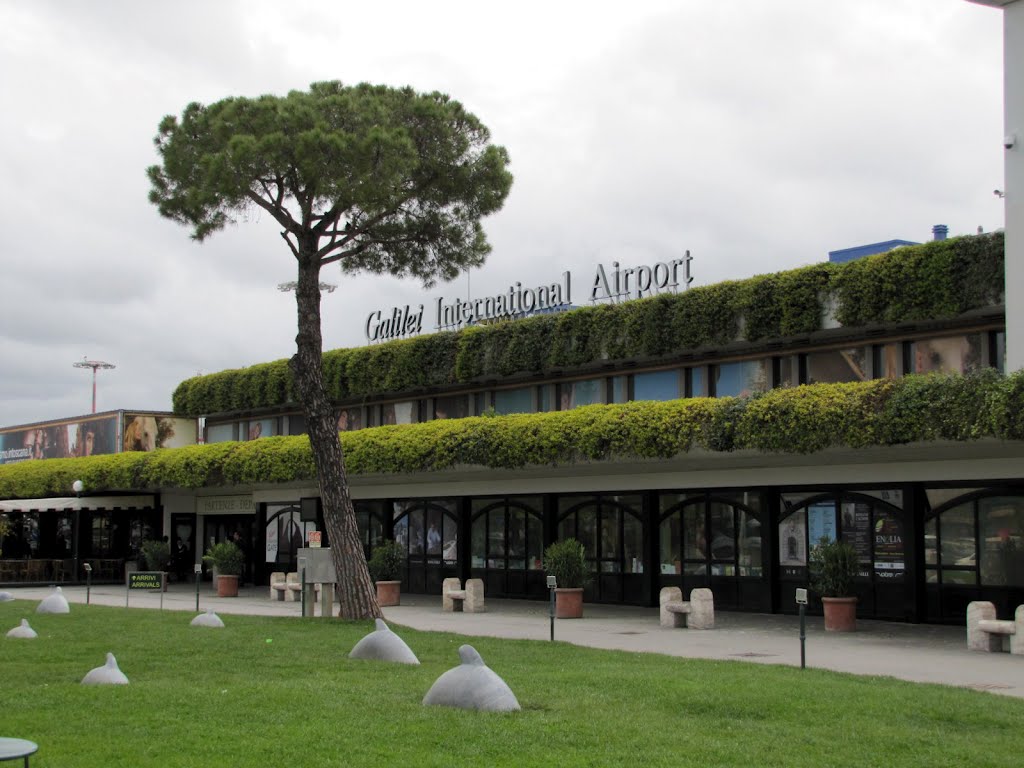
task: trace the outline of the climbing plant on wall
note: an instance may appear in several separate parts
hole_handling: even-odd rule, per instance
[[[840,324],[851,327],[916,320],[952,318],[970,310],[997,305],[1003,301],[1003,233],[930,242],[842,264],[824,264],[690,289],[682,293],[616,304],[581,308],[557,315],[545,315],[411,338],[368,347],[328,351],[324,356],[324,382],[333,400],[403,392],[426,387],[441,387],[483,379],[624,360],[656,360],[742,340],[758,341],[810,334],[823,328],[829,306]],[[181,383],[172,397],[175,413],[188,416],[285,406],[296,401],[286,360],[192,378]]]
[[[746,398],[702,398],[589,406],[561,412],[465,418],[366,429],[340,434],[351,474],[379,474],[441,471],[464,465],[503,469],[628,459],[678,459],[695,450],[715,452],[750,450],[766,453],[811,454],[833,447],[866,448],[935,441],[1024,440],[1024,372],[1004,377],[989,369],[971,375],[937,374],[839,384],[818,384],[773,390]],[[63,496],[76,478],[94,491],[136,491],[315,480],[316,474],[307,437],[296,436],[79,458],[30,461],[0,466],[0,498]]]

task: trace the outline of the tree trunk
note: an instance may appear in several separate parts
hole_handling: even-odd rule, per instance
[[[296,387],[303,406],[312,453],[317,472],[326,530],[328,535],[337,578],[337,593],[340,600],[339,617],[349,619],[381,618],[382,614],[368,570],[348,487],[335,410],[327,395],[323,380],[319,276],[320,264],[312,243],[302,243],[296,297],[298,316],[297,352],[290,361]]]

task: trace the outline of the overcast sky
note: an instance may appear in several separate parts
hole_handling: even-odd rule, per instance
[[[86,357],[114,363],[117,369],[100,372],[97,409],[169,409],[175,385],[190,376],[289,357],[295,344],[294,296],[275,287],[295,277],[294,262],[272,223],[256,214],[198,245],[185,227],[162,219],[147,199],[145,168],[158,160],[151,141],[161,118],[197,101],[285,92],[322,80],[363,81],[447,92],[480,118],[509,153],[515,182],[504,209],[484,222],[493,250],[486,266],[427,291],[415,282],[323,272],[339,288],[324,298],[324,347],[362,346],[369,311],[448,298],[503,293],[516,279],[531,287],[573,272],[575,303],[584,303],[585,284],[598,264],[646,265],[692,253],[695,286],[825,261],[829,250],[892,239],[928,240],[933,224],[948,224],[952,236],[1003,227],[1003,207],[992,191],[1002,187],[1002,12],[960,0],[679,0],[672,2],[399,2],[375,3],[226,1],[0,0],[0,215],[2,266],[0,338],[0,427],[79,415],[91,410],[91,373],[71,366]]]

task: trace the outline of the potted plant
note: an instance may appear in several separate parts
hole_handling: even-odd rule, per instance
[[[217,573],[217,597],[234,597],[238,595],[239,577],[243,571],[245,562],[242,550],[235,544],[229,540],[212,545],[202,559],[213,566]]]
[[[555,596],[555,614],[557,618],[581,618],[583,609],[583,589],[588,579],[587,564],[583,544],[573,538],[569,538],[550,545],[544,552],[543,561],[544,569],[548,576],[554,576],[556,581]]]
[[[140,556],[143,561],[143,570],[167,572],[169,568],[170,554],[170,549],[168,544],[160,540],[144,540],[140,547]],[[167,588],[166,575],[163,580],[165,592]]]
[[[824,537],[812,548],[810,555],[811,587],[821,595],[825,622],[825,630],[830,631],[853,631],[856,627],[856,608],[857,598],[853,595],[854,580],[858,576],[860,568],[856,550],[852,545],[846,542]]]
[[[400,604],[400,579],[402,571],[405,565],[406,553],[403,547],[393,540],[386,540],[373,549],[371,556],[367,564],[371,576],[376,584],[378,602],[380,606],[396,606]]]

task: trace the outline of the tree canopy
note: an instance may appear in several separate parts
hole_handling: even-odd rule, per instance
[[[321,265],[341,260],[344,269],[416,277],[428,285],[482,263],[490,249],[479,219],[500,209],[511,186],[507,151],[491,143],[488,129],[459,103],[440,93],[418,94],[413,89],[364,84],[348,87],[337,81],[312,84],[308,92],[292,91],[286,97],[228,98],[207,106],[192,102],[179,117],[164,117],[154,140],[164,164],[149,167],[150,199],[164,216],[190,226],[194,239],[203,240],[256,205],[278,222],[293,254],[314,254]]]

